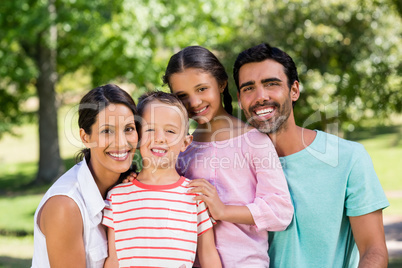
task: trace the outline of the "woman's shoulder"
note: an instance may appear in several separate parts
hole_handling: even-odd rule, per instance
[[[39,222],[40,227],[41,225],[41,230],[44,231],[43,229],[50,225],[58,226],[62,226],[71,221],[77,219],[82,222],[81,212],[77,203],[71,198],[67,196],[63,195],[57,195],[50,197],[42,207]]]

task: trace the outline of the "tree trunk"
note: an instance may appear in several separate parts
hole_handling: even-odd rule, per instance
[[[48,10],[51,23],[49,28],[45,32],[41,33],[38,39],[37,55],[36,59],[39,71],[39,75],[36,86],[39,99],[39,109],[38,113],[39,121],[39,167],[35,183],[39,184],[50,183],[59,177],[64,171],[64,164],[60,156],[58,132],[57,108],[55,86],[57,79],[57,72],[56,68],[57,60],[57,29],[54,21],[56,14],[54,0],[49,0]]]

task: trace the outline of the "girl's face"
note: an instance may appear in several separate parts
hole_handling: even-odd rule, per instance
[[[171,75],[169,82],[172,92],[178,96],[185,106],[189,114],[189,117],[195,120],[199,124],[204,124],[209,122],[218,115],[224,114],[224,108],[223,108],[220,95],[223,91],[226,85],[219,86],[217,80],[208,72],[199,69],[189,68],[182,72]]]
[[[143,169],[153,169],[150,171],[154,171],[157,169],[175,169],[176,160],[180,152],[184,152],[187,147],[191,142],[191,137],[185,132],[187,119],[179,108],[175,106],[166,104],[156,100],[146,104],[142,116],[140,151],[143,161]]]
[[[104,184],[111,184],[115,183],[120,174],[128,170],[132,162],[138,140],[138,135],[135,126],[134,116],[131,110],[126,106],[122,104],[110,104],[98,114],[95,124],[92,127],[92,132],[89,136],[83,129],[80,129],[80,136],[85,146],[91,150],[90,167],[96,180],[109,179],[112,181],[105,181]]]

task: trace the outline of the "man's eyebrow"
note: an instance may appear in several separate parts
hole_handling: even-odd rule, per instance
[[[261,83],[276,82],[281,82],[283,81],[278,78],[268,78],[266,79],[261,80]]]
[[[240,89],[246,86],[253,85],[256,83],[253,81],[249,81],[247,82],[246,82],[240,85],[239,89]]]

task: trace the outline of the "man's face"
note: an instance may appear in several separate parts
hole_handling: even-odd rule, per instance
[[[279,63],[269,59],[264,61],[249,63],[242,66],[239,71],[239,84],[240,90],[238,94],[238,98],[242,109],[249,123],[260,131],[268,134],[275,133],[286,128],[286,122],[292,112],[292,101],[291,92],[295,96],[293,88],[295,84],[292,86],[292,90],[289,89],[286,75],[285,75],[283,66]],[[297,96],[298,94],[298,85],[296,81],[297,87]]]

